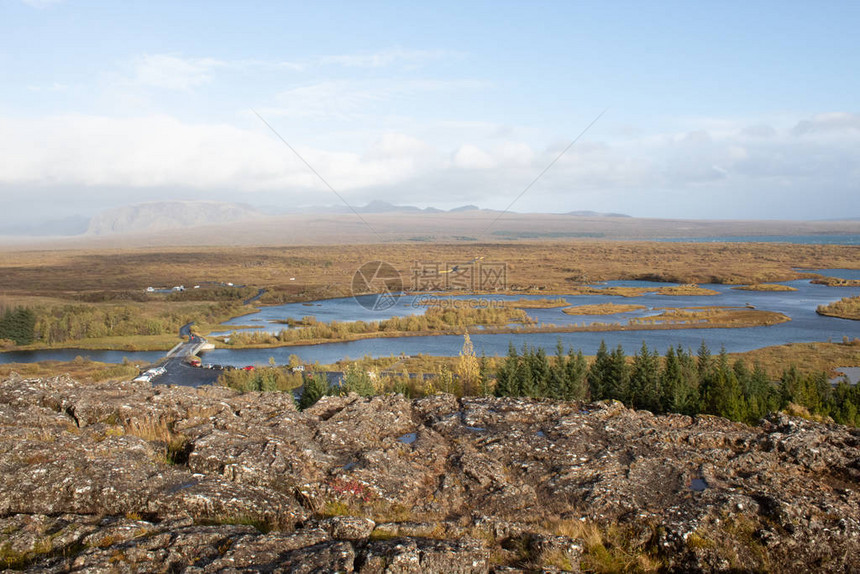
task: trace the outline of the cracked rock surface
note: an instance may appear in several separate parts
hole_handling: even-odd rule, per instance
[[[0,568],[38,572],[440,572],[572,571],[594,569],[608,556],[648,556],[626,566],[681,571],[775,571],[856,572],[860,564],[860,430],[773,414],[756,428],[714,417],[657,416],[613,403],[579,404],[524,399],[433,397],[412,401],[397,395],[326,397],[305,412],[298,412],[289,393],[239,393],[221,388],[152,387],[147,383],[82,384],[66,378],[26,379],[14,377],[0,383]]]

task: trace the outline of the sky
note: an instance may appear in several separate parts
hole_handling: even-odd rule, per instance
[[[91,215],[107,207],[162,200],[232,201],[274,211],[341,203],[328,184],[353,206],[375,200],[448,209],[466,204],[502,210],[551,165],[511,208],[521,212],[601,211],[637,216],[706,219],[820,219],[860,217],[860,33],[860,2],[735,2],[446,1],[420,2],[198,2],[47,0],[0,0],[0,199],[8,223]]]

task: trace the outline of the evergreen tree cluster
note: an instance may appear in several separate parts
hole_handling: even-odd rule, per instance
[[[298,404],[299,408],[303,410],[313,405],[321,398],[331,393],[331,388],[325,376],[321,373],[316,373],[304,378],[304,385],[302,394]]]
[[[620,345],[611,351],[602,341],[592,364],[588,367],[581,351],[564,353],[560,341],[555,356],[550,360],[543,349],[524,346],[520,353],[511,344],[508,354],[496,372],[495,395],[500,396],[546,397],[565,400],[617,400],[632,408],[645,409],[656,413],[711,414],[742,422],[755,423],[768,413],[796,405],[804,408],[812,415],[828,416],[839,423],[855,426],[859,424],[860,388],[841,381],[834,389],[824,372],[801,375],[794,365],[785,371],[779,381],[771,381],[762,367],[757,364],[751,370],[741,358],[731,363],[725,350],[715,357],[703,342],[695,355],[682,347],[670,347],[663,357],[644,343],[630,361]]]
[[[15,342],[18,345],[25,345],[30,344],[34,341],[35,335],[36,315],[32,310],[24,307],[5,308],[0,317],[0,339],[10,340]]]
[[[524,346],[520,355],[512,344],[504,361],[496,372],[495,395],[502,396],[547,397],[562,400],[582,400],[587,398],[587,363],[581,351],[574,353],[572,349],[565,354],[559,341],[556,356],[551,362],[543,349]]]

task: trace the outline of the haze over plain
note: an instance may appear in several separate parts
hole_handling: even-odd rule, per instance
[[[204,200],[244,203],[270,214],[340,202],[252,113],[255,109],[353,206],[376,200],[447,209],[466,204],[503,209],[603,109],[609,110],[514,207],[515,211],[544,213],[589,210],[653,217],[704,219],[845,219],[859,216],[860,115],[855,107],[860,80],[854,70],[860,46],[854,30],[860,7],[852,2],[658,3],[477,2],[404,5],[393,3],[182,3],[154,2],[110,5],[89,1],[5,0],[0,5],[0,191],[5,215],[0,234],[81,228],[92,215],[108,208],[149,201]]]

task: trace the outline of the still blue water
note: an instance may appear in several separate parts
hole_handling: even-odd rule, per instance
[[[860,269],[803,269],[797,268],[798,271],[813,273],[829,277],[833,277],[850,280],[860,280]]]
[[[54,361],[72,361],[79,357],[105,363],[122,363],[125,358],[135,363],[140,364],[151,363],[165,356],[165,352],[159,351],[122,351],[78,349],[53,349],[49,350],[29,351],[12,351],[0,353],[0,364],[19,362]]]
[[[560,338],[564,346],[582,350],[587,354],[594,354],[602,340],[612,347],[620,344],[628,355],[636,352],[644,340],[651,347],[663,351],[669,346],[680,345],[694,349],[704,340],[714,352],[724,347],[730,352],[739,352],[784,343],[834,340],[841,341],[843,337],[860,338],[860,322],[820,316],[814,312],[816,307],[845,297],[860,295],[860,287],[828,287],[800,280],[785,283],[799,289],[792,292],[761,292],[736,290],[724,285],[704,285],[709,289],[718,291],[720,295],[672,297],[654,293],[629,298],[606,295],[584,295],[563,296],[572,305],[608,303],[645,305],[647,310],[624,314],[623,318],[659,313],[659,307],[709,306],[713,305],[738,306],[752,305],[759,309],[783,313],[792,318],[790,322],[768,327],[575,333],[502,334],[491,335],[474,332],[471,337],[477,353],[504,355],[510,342],[519,347],[525,344],[553,349]],[[349,342],[262,349],[235,350],[220,348],[205,353],[203,361],[226,365],[267,364],[271,356],[279,363],[286,363],[292,353],[306,362],[332,363],[340,359],[404,354],[457,355],[462,347],[463,336],[423,336],[374,339]],[[384,312],[367,310],[351,298],[318,301],[311,304],[291,304],[264,308],[257,314],[241,317],[230,322],[235,325],[254,325],[257,330],[278,331],[287,326],[273,321],[312,315],[321,321],[375,320],[424,312],[426,307],[417,305],[413,296],[402,296],[394,307]],[[106,362],[119,362],[125,357],[134,362],[147,362],[158,358],[162,353],[72,350],[61,350],[0,353],[0,363],[48,360],[71,360],[79,355]],[[525,310],[539,323],[562,325],[591,322],[619,322],[622,318],[610,316],[574,316],[563,313],[562,308]],[[659,287],[667,284],[630,281],[607,282],[607,286]],[[491,299],[548,298],[544,295],[516,296],[492,296]],[[474,299],[474,296],[461,296],[456,299]]]
[[[560,338],[564,346],[582,350],[587,354],[594,354],[603,339],[610,346],[621,345],[628,354],[634,353],[645,340],[650,347],[664,351],[670,345],[680,345],[694,349],[704,340],[715,352],[724,346],[729,352],[739,352],[784,343],[834,340],[841,341],[843,337],[860,338],[860,322],[820,316],[815,311],[816,307],[848,296],[860,296],[860,288],[832,287],[810,284],[806,279],[785,283],[799,290],[791,292],[763,292],[735,290],[726,285],[705,285],[721,294],[714,296],[697,296],[675,297],[653,293],[631,298],[604,295],[570,296],[563,297],[572,305],[612,302],[645,305],[649,309],[624,315],[637,316],[658,313],[654,308],[712,305],[743,306],[750,304],[759,309],[780,312],[791,317],[792,321],[768,327],[724,329],[692,329],[610,332],[514,334],[489,335],[476,332],[470,336],[477,352],[489,355],[504,355],[511,341],[518,347],[526,344],[553,349]],[[307,362],[330,363],[343,358],[357,358],[365,355],[384,356],[405,354],[454,355],[459,353],[463,340],[462,336],[424,336],[365,340],[342,343],[285,347],[275,349],[215,350],[206,353],[206,362],[235,365],[266,364],[271,356],[279,363],[286,362],[292,353]],[[574,316],[563,313],[562,308],[548,309],[528,309],[527,313],[539,322],[561,325],[591,321],[611,322],[612,317]],[[422,310],[412,308],[412,297],[403,297],[397,308],[388,313],[375,313],[378,320],[394,314],[403,315],[406,308],[415,313]],[[322,310],[329,304],[334,308],[361,307],[349,298],[320,302]],[[643,286],[643,282],[609,282],[609,286]],[[281,306],[267,311],[274,316],[293,310]],[[492,296],[493,299],[517,299],[521,296]],[[355,309],[347,313],[364,313]],[[546,296],[524,296],[532,299]]]

